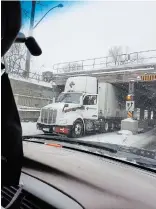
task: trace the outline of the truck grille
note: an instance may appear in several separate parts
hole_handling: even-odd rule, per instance
[[[41,122],[47,124],[54,124],[56,122],[57,110],[51,109],[42,109],[41,112]]]

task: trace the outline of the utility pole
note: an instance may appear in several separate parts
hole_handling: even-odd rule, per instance
[[[45,14],[38,22],[34,27],[35,12],[36,2],[37,1],[33,0],[32,1],[31,16],[30,21],[29,36],[33,36],[33,31],[40,23],[50,11],[56,8],[62,8],[63,6],[63,4],[58,4],[58,5],[53,7],[48,10]],[[27,50],[26,58],[25,69],[25,77],[27,78],[29,77],[30,67],[30,61],[31,55],[29,51]]]
[[[34,0],[32,1],[31,14],[30,23],[29,32],[29,36],[32,36],[33,35],[33,31],[34,23],[35,15],[36,1]],[[30,67],[31,54],[30,53],[28,49],[27,51],[26,57],[25,70],[25,77],[27,78],[29,77]]]

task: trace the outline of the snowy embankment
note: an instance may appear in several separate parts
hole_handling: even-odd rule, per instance
[[[26,79],[21,77],[21,76],[11,74],[10,73],[9,78],[14,80],[21,81],[34,84],[41,86],[48,87],[48,88],[52,88],[52,85],[55,85],[55,83],[49,83],[44,81],[31,78]]]
[[[22,131],[23,135],[32,135],[39,134],[43,134],[43,132],[37,129],[36,124],[37,123],[31,122],[24,122],[20,123],[22,124]]]
[[[81,138],[79,138],[80,140],[89,141],[102,142],[116,144],[120,145],[131,146],[140,148],[145,146],[156,139],[156,128],[152,130],[142,134],[134,135],[129,131],[125,131],[109,133],[99,134],[87,136],[85,136]],[[22,122],[23,135],[30,135],[39,134],[43,134],[43,132],[39,130],[37,130],[36,125],[36,123],[30,122]]]

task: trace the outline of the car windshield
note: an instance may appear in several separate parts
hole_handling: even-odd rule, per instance
[[[80,104],[80,97],[83,95],[80,93],[62,93],[58,96],[58,100],[57,98],[56,102],[59,102],[62,103],[60,102],[67,103]]]
[[[23,131],[23,135],[31,135],[44,134],[44,136],[65,136],[70,141],[71,137],[76,143],[79,139],[84,142],[85,146],[91,142],[101,143],[106,143],[112,146],[124,146],[130,149],[131,147],[156,152],[156,31],[155,27],[156,13],[156,2],[132,1],[48,1],[25,1],[21,0],[22,14],[22,24],[21,31],[26,37],[33,36],[41,47],[42,51],[42,56],[34,56],[30,54],[25,44],[18,43],[14,43],[2,60],[5,65],[5,69],[9,76],[22,125]],[[127,155],[121,157],[128,160]]]

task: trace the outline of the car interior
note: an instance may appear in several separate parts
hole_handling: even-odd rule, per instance
[[[149,169],[143,169],[139,166],[126,163],[108,156],[103,157],[102,155],[94,154],[76,149],[68,146],[67,144],[64,146],[57,142],[54,137],[54,144],[36,143],[23,141],[22,136],[22,129],[17,108],[11,87],[8,75],[4,70],[5,65],[2,61],[1,68],[2,71],[1,76],[1,109],[2,117],[1,119],[2,127],[1,143],[2,147],[1,154],[1,176],[1,208],[12,209],[102,209],[156,209],[156,176],[155,172]],[[43,52],[33,37],[25,37],[24,34],[19,34],[21,25],[21,10],[20,1],[1,1],[1,56],[2,58],[14,42],[25,44],[32,55],[38,56]]]

